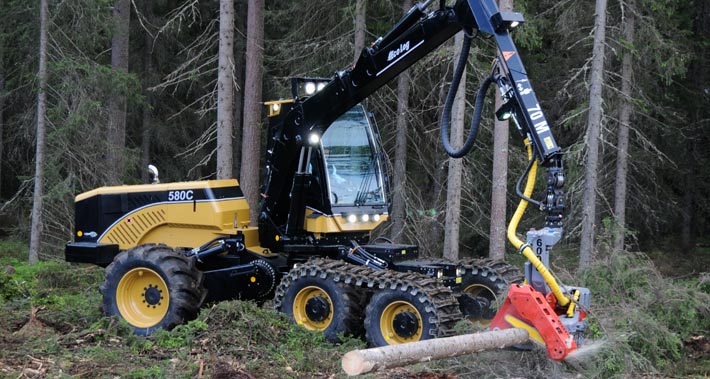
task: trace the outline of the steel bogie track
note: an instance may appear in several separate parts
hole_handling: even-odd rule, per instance
[[[488,269],[504,279],[509,285],[515,283],[522,283],[524,280],[524,276],[521,270],[517,267],[503,261],[485,258],[483,259],[477,259],[465,262],[468,264],[474,265]]]
[[[288,287],[291,281],[287,278],[294,274],[298,277],[318,277],[322,279],[327,279],[356,290],[351,292],[366,293],[363,304],[377,291],[387,289],[400,289],[418,296],[424,296],[435,310],[436,318],[432,320],[435,325],[434,329],[437,337],[452,335],[455,324],[463,318],[459,308],[459,304],[451,289],[442,285],[435,279],[416,273],[387,270],[377,270],[364,266],[356,266],[343,261],[319,258],[294,267],[277,288],[274,300],[275,309],[280,309]]]

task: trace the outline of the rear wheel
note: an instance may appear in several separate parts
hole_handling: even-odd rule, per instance
[[[386,288],[374,294],[366,309],[365,324],[367,342],[373,347],[399,344],[424,340],[437,337],[439,330],[439,324],[436,311],[430,299],[423,293],[415,290],[409,292],[406,286],[400,285],[395,288]]]
[[[278,310],[286,314],[297,324],[309,330],[323,332],[327,340],[335,343],[340,342],[340,335],[360,335],[362,327],[362,306],[353,289],[343,284],[335,282],[324,272],[318,272],[314,270],[304,270],[294,269],[283,279],[276,292],[275,305]]]
[[[504,298],[508,287],[508,283],[505,279],[489,269],[475,266],[468,266],[462,278],[462,282],[453,288],[454,293],[459,293],[467,298],[460,298],[461,308],[462,312],[470,321],[477,322],[485,326],[488,325],[495,315],[497,308],[498,299]]]
[[[106,314],[123,318],[132,326],[136,334],[145,336],[158,329],[170,329],[177,325],[195,318],[206,293],[202,285],[202,272],[196,269],[194,261],[179,254],[169,247],[162,245],[142,245],[120,253],[106,269],[105,280],[99,288],[103,296],[102,309]]]

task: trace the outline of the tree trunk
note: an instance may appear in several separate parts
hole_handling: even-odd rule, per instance
[[[124,156],[126,128],[126,98],[124,93],[118,93],[111,97],[109,104],[109,121],[107,137],[108,143],[106,158],[107,180],[109,185],[120,185],[122,180],[124,171]],[[117,72],[128,73],[130,8],[130,0],[117,0],[113,8],[114,32],[112,39],[111,54],[112,69]]]
[[[463,168],[463,158],[448,158],[448,165],[447,187],[446,208],[446,215],[444,239],[443,257],[452,260],[457,260],[459,257],[459,246],[461,203],[461,179]],[[450,137],[451,145],[458,149],[463,145],[463,135],[465,114],[466,88],[466,70],[464,66],[462,78],[459,84],[456,96],[454,100],[452,111]],[[455,37],[454,48],[456,52],[453,62],[458,61],[464,37],[463,32],[459,32]]]
[[[464,335],[426,340],[403,344],[386,346],[368,349],[350,351],[343,356],[341,363],[343,370],[349,375],[358,375],[381,369],[393,368],[407,365],[479,352],[504,348],[529,342],[529,334],[525,329],[513,328],[502,330],[490,331]]]
[[[422,239],[425,243],[420,244],[420,251],[431,256],[439,256],[431,254],[434,252],[443,251],[443,247],[444,231],[446,215],[445,211],[438,212],[443,206],[442,202],[443,192],[445,192],[444,183],[449,172],[445,166],[448,162],[446,153],[436,154],[432,157],[436,163],[433,173],[432,182],[427,191],[422,197],[428,200],[427,204],[432,208],[424,209],[425,214],[431,211],[432,221],[428,233],[417,231],[418,233],[427,236]],[[439,108],[443,108],[447,94],[447,86],[443,83],[439,86],[437,95]],[[437,119],[441,119],[440,111],[437,116]]]
[[[42,227],[43,195],[44,185],[43,174],[45,155],[46,115],[46,97],[48,76],[47,67],[47,47],[48,7],[47,0],[40,0],[40,31],[38,79],[39,85],[37,100],[36,152],[35,157],[34,189],[30,236],[29,259],[29,264],[34,266],[39,260],[39,253],[41,241]]]
[[[594,239],[595,235],[596,199],[599,147],[599,140],[603,113],[602,106],[603,101],[602,97],[605,44],[606,10],[607,0],[596,0],[596,13],[591,76],[591,82],[589,106],[589,112],[586,137],[587,147],[587,161],[585,167],[585,178],[582,208],[582,231],[580,247],[580,254],[579,269],[583,270],[589,267],[594,258]]]
[[[689,174],[685,176],[684,183],[685,189],[683,195],[681,209],[681,249],[686,253],[690,253],[693,249],[695,244],[694,235],[694,228],[693,217],[695,206],[695,194],[696,182],[694,173],[698,171],[697,162],[694,158],[695,156],[695,147],[693,141],[689,141],[688,152],[689,160],[688,164]]]
[[[683,186],[682,191],[681,208],[680,243],[684,253],[690,253],[695,246],[696,235],[704,235],[702,231],[707,230],[707,226],[703,225],[703,217],[698,217],[704,213],[703,207],[697,203],[702,202],[703,194],[708,192],[697,186],[697,177],[703,182],[704,177],[701,173],[707,172],[706,166],[707,158],[707,123],[708,117],[707,106],[707,90],[709,79],[707,67],[710,62],[710,56],[704,46],[710,32],[710,5],[706,2],[698,2],[694,9],[693,32],[697,42],[702,47],[696,49],[695,59],[690,65],[688,78],[692,78],[694,92],[701,96],[696,95],[698,105],[690,118],[692,130],[684,131],[686,148],[683,152],[684,159],[682,161],[685,178],[678,180]]]
[[[152,55],[153,39],[148,31],[144,31],[143,71],[143,77],[144,83],[143,87],[146,104],[143,108],[142,117],[141,163],[140,171],[141,175],[141,179],[143,183],[149,183],[149,177],[147,167],[150,163],[152,111],[152,96],[148,89],[152,83],[153,70],[152,63]],[[153,6],[149,0],[144,0],[143,5],[144,15],[149,23],[153,24]]]
[[[235,35],[235,62],[234,79],[237,87],[235,91],[234,102],[233,152],[233,162],[239,162],[241,157],[242,132],[243,128],[244,97],[238,94],[243,93],[244,83],[244,75],[245,57],[246,41],[244,36],[246,35],[247,9],[246,0],[240,0],[235,5],[235,28],[237,32]],[[240,178],[240,164],[233,164],[233,178]]]
[[[500,121],[495,117],[494,124],[494,135],[492,165],[492,189],[490,221],[489,252],[489,258],[496,260],[505,260],[507,187],[508,153],[509,121]],[[513,0],[499,0],[499,7],[502,12],[509,12],[513,10]],[[502,105],[502,99],[500,93],[496,90],[495,105],[496,110]]]
[[[626,227],[626,219],[625,215],[627,192],[628,159],[629,149],[629,130],[632,107],[631,99],[632,95],[633,45],[634,45],[635,23],[635,0],[628,0],[626,14],[628,15],[624,26],[624,33],[625,45],[629,47],[624,51],[622,63],[622,70],[621,74],[622,78],[621,93],[622,100],[619,117],[619,126],[617,146],[617,158],[615,188],[615,193],[614,212],[616,219],[617,229],[614,238],[613,248],[621,251],[624,247],[624,238]]]
[[[356,0],[355,21],[354,44],[354,58],[353,62],[357,62],[361,52],[365,45],[366,29],[366,20],[367,0]]]
[[[406,208],[405,206],[407,173],[406,175],[407,152],[407,137],[408,123],[407,116],[409,105],[408,99],[410,90],[410,80],[409,71],[404,71],[397,79],[397,110],[393,180],[392,219],[392,229],[391,236],[392,240],[402,244],[406,218]],[[403,11],[406,12],[411,6],[411,0],[405,0],[403,3]]]
[[[256,225],[259,209],[259,187],[261,134],[260,130],[261,124],[261,116],[262,76],[264,24],[263,16],[264,0],[249,0],[247,22],[247,36],[245,82],[244,119],[240,176],[240,183],[244,193],[250,205],[250,220],[252,225]]]
[[[217,116],[217,179],[227,179],[232,177],[233,171],[233,146],[232,148],[234,121],[234,95],[235,89],[233,84],[234,60],[234,0],[220,0],[220,17],[219,40]]]
[[[4,51],[5,47],[3,43],[0,42],[0,199],[2,199],[2,163],[4,162],[3,158],[4,136],[4,108],[5,104],[4,100],[5,94],[5,83],[4,60]],[[4,0],[0,0],[0,10],[2,10],[4,6]],[[0,27],[0,35],[4,33],[5,29],[4,25]]]

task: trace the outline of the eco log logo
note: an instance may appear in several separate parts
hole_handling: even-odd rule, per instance
[[[397,49],[392,50],[388,53],[387,62],[389,62],[401,55],[401,54],[410,50],[410,41],[408,41],[401,44],[400,45]]]

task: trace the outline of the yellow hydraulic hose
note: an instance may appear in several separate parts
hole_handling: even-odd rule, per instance
[[[571,302],[563,293],[559,285],[553,276],[545,266],[535,254],[533,250],[529,245],[525,245],[521,252],[532,264],[536,268],[550,288],[560,306],[566,306]],[[528,205],[528,201],[522,198],[508,226],[507,232],[507,236],[509,240],[518,251],[525,243],[517,237],[516,232],[519,223]],[[524,191],[524,196],[530,198],[534,188],[537,171],[537,162],[534,161],[528,174],[526,185]],[[531,142],[526,138],[525,143],[527,148],[529,160],[534,160]]]
[[[573,300],[571,304],[569,306],[567,312],[567,317],[571,318],[574,317],[575,308],[578,300],[579,300],[580,296],[580,292],[579,290],[575,290],[573,294]]]

